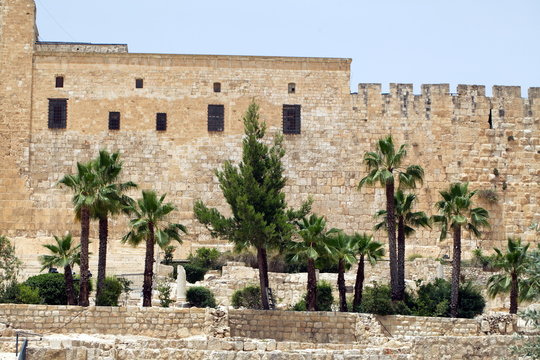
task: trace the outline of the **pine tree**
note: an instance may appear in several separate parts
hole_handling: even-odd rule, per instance
[[[266,290],[269,286],[267,256],[267,249],[272,248],[282,249],[290,238],[294,230],[292,221],[307,215],[312,204],[308,200],[298,211],[288,210],[283,189],[286,183],[282,161],[285,151],[282,146],[282,136],[276,136],[272,145],[268,145],[264,140],[266,129],[265,123],[259,121],[259,106],[252,102],[243,118],[245,136],[243,140],[243,151],[242,160],[237,166],[227,160],[222,169],[215,172],[225,199],[231,209],[232,217],[225,217],[217,209],[206,207],[201,200],[194,204],[194,212],[197,219],[210,230],[212,236],[224,238],[235,244],[236,249],[256,248],[259,273],[262,305],[265,310],[269,308]]]

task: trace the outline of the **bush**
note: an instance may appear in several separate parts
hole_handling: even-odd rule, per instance
[[[262,309],[261,294],[260,287],[255,285],[249,285],[242,289],[236,290],[233,294],[231,299],[231,303],[234,308],[244,307],[250,309]]]
[[[446,317],[450,316],[451,283],[443,279],[436,279],[434,282],[425,284],[419,287],[415,301],[416,307],[413,312],[416,316],[427,316]],[[482,313],[485,306],[485,301],[480,292],[470,282],[460,286],[459,297],[458,312],[457,316],[463,318],[472,318]]]
[[[332,306],[334,299],[332,293],[332,287],[330,283],[322,281],[317,284],[317,294],[316,305],[318,311],[332,311]],[[301,301],[294,305],[293,310],[296,311],[307,311],[307,292]]]
[[[11,282],[11,283],[4,285],[5,286],[2,291],[0,295],[0,303],[18,303],[19,291],[19,284],[15,282]]]
[[[208,289],[204,287],[198,286],[196,287],[192,287],[188,289],[186,294],[186,298],[190,306],[199,307],[203,308],[207,307],[216,308],[216,303],[215,298],[212,292]]]
[[[104,282],[103,288],[100,295],[96,300],[96,306],[118,306],[118,301],[123,289],[122,283],[115,277],[107,277]]]
[[[19,284],[18,287],[18,295],[17,297],[18,303],[25,304],[41,304],[42,302],[38,289],[31,288],[30,286],[23,284]]]
[[[175,302],[174,301],[170,299],[171,291],[171,287],[170,283],[166,280],[160,280],[162,281],[158,281],[156,288],[159,293],[160,306],[163,307],[169,307],[171,303]]]
[[[64,275],[59,273],[48,273],[29,277],[23,284],[38,290],[40,296],[44,304],[51,305],[66,305],[67,303],[66,287],[64,277]]]
[[[203,247],[196,250],[196,256],[191,255],[187,258],[192,264],[207,270],[212,269],[218,269],[218,260],[221,254],[218,250],[214,248],[209,248]]]
[[[397,314],[404,315],[409,315],[412,313],[408,304],[411,300],[407,293],[405,297],[406,301],[397,301],[393,302],[391,299],[391,288],[387,285],[381,285],[375,282],[372,287],[366,287],[363,292],[362,302],[360,307],[359,312],[369,313],[381,315],[393,315]]]
[[[184,268],[186,272],[186,280],[190,283],[195,283],[195,282],[203,280],[207,270],[199,266],[192,264],[186,264],[185,263]]]

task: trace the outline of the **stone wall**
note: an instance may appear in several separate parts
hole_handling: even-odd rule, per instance
[[[1,76],[0,147],[0,233],[14,238],[28,274],[38,272],[37,256],[42,252],[41,245],[68,231],[79,234],[68,191],[56,185],[61,176],[74,170],[77,161],[85,161],[95,156],[100,148],[121,152],[124,163],[124,178],[137,182],[142,189],[156,189],[179,207],[173,218],[188,227],[190,233],[176,255],[183,258],[195,247],[224,243],[214,239],[193,219],[192,204],[199,199],[225,213],[227,209],[213,171],[227,160],[239,160],[242,134],[241,116],[253,98],[261,105],[261,119],[268,123],[270,134],[282,132],[282,105],[295,104],[302,106],[302,134],[284,137],[287,201],[296,207],[311,194],[314,200],[314,211],[327,217],[329,225],[349,231],[371,231],[374,224],[373,214],[384,206],[384,192],[380,189],[368,188],[358,191],[357,184],[366,173],[362,161],[363,153],[372,149],[376,140],[391,133],[397,143],[408,143],[409,161],[423,166],[426,174],[424,185],[418,189],[418,209],[432,214],[440,191],[454,181],[470,181],[472,189],[494,189],[499,199],[494,204],[477,197],[476,203],[490,210],[492,227],[480,240],[473,239],[467,232],[463,237],[463,249],[502,247],[507,236],[522,236],[527,241],[537,241],[534,232],[527,230],[531,222],[539,220],[540,201],[537,195],[540,178],[540,88],[530,88],[527,98],[522,98],[520,87],[494,86],[491,98],[486,95],[485,86],[460,84],[454,94],[447,84],[422,85],[421,94],[414,94],[412,84],[391,84],[389,93],[381,94],[381,84],[359,84],[357,93],[350,94],[350,59],[344,59],[72,52],[69,44],[60,52],[35,44],[35,8],[33,0],[5,0],[0,3]],[[126,230],[126,218],[111,221],[109,258],[111,273],[142,272],[142,249],[126,250],[118,241]],[[451,255],[450,241],[438,241],[439,231],[435,228],[418,231],[408,242],[408,252],[434,256]],[[47,129],[48,101],[51,97],[68,99],[67,129]],[[223,132],[207,132],[207,107],[211,104],[225,105],[225,127]],[[121,112],[120,130],[110,131],[106,125],[110,111]],[[164,132],[155,131],[156,112],[168,113],[168,129]],[[55,76],[65,77],[64,88],[55,88]],[[135,78],[144,78],[144,89],[135,89]],[[213,92],[213,82],[221,82],[221,93]],[[297,91],[289,94],[287,85],[293,81]],[[91,258],[91,269],[95,272],[96,256]],[[96,254],[97,241],[93,241],[92,253]],[[382,233],[375,236],[384,241]]]
[[[0,307],[0,322],[9,324],[11,328],[28,330],[44,334],[70,334],[75,333],[90,334],[139,335],[160,338],[181,338],[195,335],[204,334],[208,331],[206,320],[206,309],[150,308],[126,307],[90,307],[86,308],[70,306],[27,305],[3,304]]]

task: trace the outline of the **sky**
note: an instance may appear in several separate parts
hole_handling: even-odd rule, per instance
[[[421,84],[450,83],[452,93],[458,84],[473,84],[486,85],[486,93],[491,94],[491,85],[516,85],[522,87],[522,96],[527,97],[527,87],[540,87],[540,0],[309,0],[190,0],[35,0],[38,9],[37,20],[41,41],[56,41],[128,44],[131,53],[210,54],[351,58],[351,91],[356,91],[358,83],[383,83],[383,91],[387,91],[389,83],[414,83],[414,93],[419,94]]]

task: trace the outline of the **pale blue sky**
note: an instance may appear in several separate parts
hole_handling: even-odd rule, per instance
[[[450,83],[452,92],[458,83],[486,85],[489,95],[492,85],[521,85],[524,97],[529,86],[540,86],[540,0],[534,0],[411,0],[407,1],[393,0],[382,1],[348,0],[321,1],[317,0],[231,0],[227,1],[209,0],[36,0],[38,11],[38,24],[41,41],[70,41],[104,43],[128,43],[130,52],[163,53],[334,57],[353,58],[351,87],[354,92],[359,82],[378,82],[386,89],[390,82],[414,83],[415,93],[419,93],[422,83]]]

